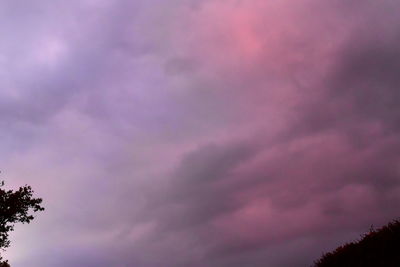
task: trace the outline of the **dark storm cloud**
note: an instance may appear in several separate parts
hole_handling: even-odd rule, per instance
[[[170,186],[172,194],[167,196],[173,204],[179,205],[183,205],[183,210],[179,210],[179,214],[175,217],[167,213],[165,219],[161,219],[162,223],[167,223],[171,227],[182,229],[189,227],[195,227],[199,224],[205,223],[211,220],[215,217],[236,208],[235,200],[231,198],[228,179],[230,179],[235,168],[255,155],[257,150],[256,146],[245,144],[221,145],[211,144],[204,146],[184,157],[176,171],[172,173],[172,180]],[[167,221],[173,219],[172,223]]]
[[[276,260],[268,252],[279,244],[308,237],[316,242],[330,236],[342,236],[353,231],[363,232],[373,222],[378,224],[397,216],[396,208],[400,200],[397,196],[400,181],[398,165],[400,146],[398,139],[399,109],[397,104],[400,100],[398,71],[400,64],[397,34],[395,30],[382,31],[379,26],[374,29],[372,20],[386,8],[381,8],[364,20],[369,23],[358,28],[363,33],[368,33],[368,37],[355,33],[340,46],[335,55],[333,67],[329,71],[327,77],[318,84],[323,93],[299,106],[300,118],[296,128],[289,127],[282,134],[285,138],[276,137],[275,148],[270,144],[257,144],[258,148],[248,154],[228,147],[205,146],[187,156],[173,176],[179,184],[173,184],[175,199],[171,203],[179,203],[178,208],[161,217],[160,224],[177,225],[179,229],[185,229],[183,225],[194,226],[199,222],[206,226],[199,231],[206,243],[213,244],[198,265],[219,266],[242,266],[257,260],[263,266],[270,261],[273,266],[293,266],[293,262],[309,263],[322,252],[315,249],[306,259],[299,255],[297,260],[286,262],[282,259]],[[209,223],[227,214],[237,212],[257,198],[269,200],[279,219],[259,218],[267,227],[257,225],[258,237],[228,239],[228,243],[221,242],[222,238]],[[299,219],[299,227],[292,227],[285,216],[279,221],[280,213],[293,213],[293,220]],[[259,156],[259,164],[244,172],[237,171],[242,165],[251,164]],[[313,216],[297,214],[298,210],[310,211]],[[384,26],[394,18],[390,17],[379,24]],[[398,29],[398,21],[388,28]],[[257,256],[247,251],[263,251]],[[283,224],[285,229],[280,232],[278,224]],[[240,201],[234,196],[245,195]],[[366,6],[365,13],[369,12],[371,6]],[[242,228],[251,227],[251,221]],[[279,233],[276,237],[270,233],[275,231]],[[272,155],[263,157],[271,150]],[[240,148],[252,143],[248,142]],[[238,226],[237,231],[243,230]]]
[[[369,40],[360,48],[347,51],[342,60],[338,65],[338,69],[334,77],[332,93],[334,98],[344,98],[349,100],[351,110],[347,111],[354,114],[355,118],[370,121],[377,121],[390,131],[391,130],[397,131],[400,115],[400,110],[398,104],[400,100],[400,94],[398,89],[400,85],[400,79],[398,74],[398,70],[400,66],[400,58],[399,39],[395,39],[389,44],[379,40]],[[392,38],[390,36],[385,38]]]
[[[47,1],[22,6],[20,1],[6,2],[7,26],[2,26],[9,37],[1,44],[10,72],[2,72],[4,92],[0,101],[1,124],[11,138],[2,140],[8,149],[2,156],[15,177],[29,176],[45,199],[48,209],[31,233],[17,235],[12,253],[15,266],[117,266],[154,267],[206,266],[215,267],[268,266],[272,267],[307,266],[325,250],[359,235],[372,224],[379,225],[397,216],[400,191],[398,166],[400,145],[398,135],[400,78],[396,75],[400,65],[398,4],[394,1],[335,1],[328,3],[308,0],[275,2],[251,1],[172,1],[167,4],[157,1],[91,1],[58,3]],[[24,144],[22,151],[13,148],[20,143]],[[32,246],[38,239],[42,244]]]

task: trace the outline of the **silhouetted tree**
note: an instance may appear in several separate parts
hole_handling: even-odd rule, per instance
[[[319,260],[315,262],[315,267],[393,267],[400,266],[400,221],[395,220],[381,228],[376,230],[371,227],[370,231],[362,237],[362,239],[356,242],[352,242],[339,247],[335,251],[324,254]]]
[[[27,185],[24,186],[15,191],[11,190],[5,190],[1,188],[4,184],[4,182],[0,182],[0,249],[4,251],[5,248],[9,247],[10,243],[9,238],[9,232],[14,230],[14,224],[19,222],[24,223],[30,223],[34,218],[31,212],[43,211],[44,209],[40,204],[42,203],[42,199],[38,198],[33,198],[33,191],[31,187]],[[8,267],[10,266],[7,261],[2,261],[2,257],[0,255],[0,267]]]

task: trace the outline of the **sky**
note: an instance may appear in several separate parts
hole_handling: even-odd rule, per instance
[[[134,0],[40,0],[36,1],[6,0],[0,2],[0,168],[8,189],[30,184],[46,209],[30,225],[18,225],[10,237],[12,245],[4,254],[13,267],[188,267],[281,267],[308,266],[326,252],[345,242],[356,240],[373,225],[378,227],[399,216],[400,198],[400,16],[400,3],[394,0]]]

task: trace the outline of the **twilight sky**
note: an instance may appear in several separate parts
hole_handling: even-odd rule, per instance
[[[205,267],[281,267],[308,266],[324,252],[357,238],[372,225],[379,226],[399,216],[400,195],[400,3],[395,0],[68,0],[5,0],[0,3],[0,151],[1,177],[11,189],[28,183],[44,201],[45,211],[30,225],[19,225],[11,236],[12,245],[5,254],[14,267]]]

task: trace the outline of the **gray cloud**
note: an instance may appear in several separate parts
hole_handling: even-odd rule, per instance
[[[2,133],[2,157],[11,184],[30,183],[44,199],[48,209],[33,225],[17,231],[9,254],[14,266],[134,266],[138,267],[179,266],[277,266],[308,265],[324,251],[358,236],[372,224],[378,225],[396,217],[399,200],[398,139],[398,70],[399,65],[397,4],[393,1],[335,1],[328,3],[313,1],[284,2],[278,4],[184,1],[163,2],[123,1],[41,2],[34,5],[17,1],[3,3],[4,22],[0,28],[7,34],[2,44],[0,110]]]

